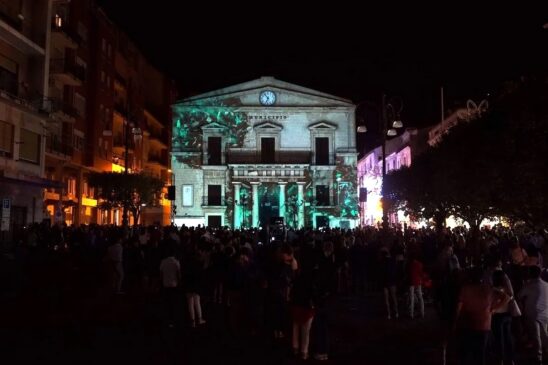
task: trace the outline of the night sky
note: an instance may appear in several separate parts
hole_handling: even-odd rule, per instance
[[[406,126],[428,126],[440,120],[440,86],[445,88],[446,109],[460,105],[468,99],[480,100],[505,80],[533,73],[545,73],[548,68],[548,29],[543,29],[543,24],[548,23],[548,10],[529,8],[482,8],[462,3],[444,3],[444,8],[402,8],[395,3],[384,9],[366,7],[368,2],[364,2],[359,9],[348,6],[337,8],[332,1],[327,6],[315,4],[313,13],[310,9],[288,9],[275,2],[260,2],[246,14],[231,8],[219,8],[208,2],[203,8],[174,6],[175,1],[157,0],[153,2],[100,0],[111,18],[123,28],[142,49],[151,62],[176,80],[182,97],[204,92],[263,76],[269,76],[347,98],[357,102],[365,100],[378,103],[383,92],[401,97],[404,104],[402,118]],[[374,104],[361,107],[368,124],[374,124]]]

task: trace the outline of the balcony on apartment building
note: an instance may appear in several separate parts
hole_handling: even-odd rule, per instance
[[[168,134],[166,130],[159,130],[151,128],[148,129],[149,135],[149,140],[150,144],[154,145],[160,148],[161,149],[167,149],[168,147]]]
[[[54,46],[60,46],[64,48],[76,49],[80,44],[82,40],[78,33],[74,31],[64,19],[57,15],[52,19],[51,30],[51,40]]]
[[[113,137],[113,144],[112,151],[116,154],[123,156],[125,155],[126,145],[126,141],[123,133],[116,133]],[[127,142],[127,146],[129,151],[133,151],[135,147],[135,143],[134,138],[130,137]]]
[[[82,66],[78,65],[74,60],[71,60],[67,57],[63,58],[57,59],[50,59],[50,72],[53,77],[58,79],[63,83],[70,86],[81,86],[85,80],[86,76],[86,69]]]
[[[168,167],[167,158],[166,158],[161,155],[150,154],[147,158],[147,164],[150,165],[154,165],[166,168]]]
[[[39,55],[43,56],[45,53],[44,47],[45,41],[45,30],[38,29],[40,21],[31,21],[25,19],[25,15],[21,11],[21,7],[19,2],[3,0],[0,3],[0,37],[7,43],[13,46],[27,55]],[[43,3],[31,8],[34,14],[28,14],[26,15],[38,20],[43,13],[45,17],[46,10],[44,7],[45,1]]]
[[[53,98],[48,98],[50,115],[54,120],[58,120],[69,123],[74,123],[79,114],[76,108],[69,103],[65,102],[61,99]]]
[[[18,83],[17,79],[13,77],[10,73],[0,69],[0,99],[8,102],[27,111],[29,111],[37,113],[48,114],[50,111],[44,96],[35,91],[30,90],[28,84],[24,82]]]
[[[63,159],[70,159],[73,154],[73,148],[72,144],[65,140],[64,140],[57,136],[53,135],[49,135],[46,139],[46,153],[51,156]]]

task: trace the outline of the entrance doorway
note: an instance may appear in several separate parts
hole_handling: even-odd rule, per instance
[[[221,215],[209,215],[208,218],[208,227],[216,228],[220,228],[221,227],[222,219]]]
[[[325,216],[320,215],[316,216],[316,228],[329,227],[329,218],[326,216]]]
[[[279,217],[279,207],[278,196],[267,191],[261,196],[259,203],[259,222],[261,226],[265,225],[269,223],[272,217]]]

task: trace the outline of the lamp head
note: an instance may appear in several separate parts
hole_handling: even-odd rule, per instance
[[[367,130],[366,126],[358,126],[357,129],[357,133],[363,133],[367,132]]]
[[[397,131],[393,128],[392,128],[387,131],[387,135],[393,137],[391,136],[395,136],[397,135]]]
[[[393,121],[392,126],[394,128],[402,128],[403,126],[403,124],[401,120],[397,119]]]

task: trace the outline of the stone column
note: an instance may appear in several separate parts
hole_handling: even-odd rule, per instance
[[[233,224],[233,228],[236,229],[242,228],[241,227],[242,218],[241,213],[241,200],[240,193],[241,183],[239,182],[233,182],[234,190],[234,197]]]
[[[298,228],[300,228],[304,227],[304,186],[307,182],[297,182],[298,188],[297,202],[298,204]]]
[[[278,182],[279,188],[279,216],[283,218],[284,219],[284,223],[288,223],[286,221],[285,214],[286,208],[285,203],[286,205],[286,194],[285,196],[287,182],[280,182],[282,181]]]
[[[251,182],[252,188],[252,198],[253,202],[252,213],[252,227],[256,228],[257,227],[259,226],[259,202],[258,191],[258,187],[260,184],[260,182]]]

